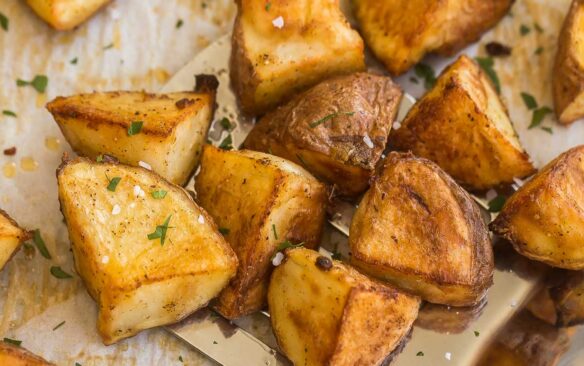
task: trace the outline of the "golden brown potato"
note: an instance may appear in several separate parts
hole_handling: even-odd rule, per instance
[[[510,241],[519,253],[531,259],[543,262],[554,267],[576,270],[584,269],[584,215],[581,208],[584,203],[584,186],[581,182],[584,178],[584,145],[572,149],[562,154],[546,166],[507,200],[500,214],[490,225],[491,231]]]
[[[54,28],[58,30],[70,30],[84,22],[102,7],[112,0],[27,0],[28,4],[37,14],[41,18]]]
[[[352,220],[349,240],[352,256],[352,264],[369,274],[422,297],[429,302],[457,306],[470,306],[480,302],[491,284],[494,266],[493,253],[486,226],[477,207],[472,198],[435,164],[425,159],[408,154],[392,152],[378,168],[370,189],[363,198]]]
[[[346,196],[354,196],[366,190],[372,173],[385,148],[388,136],[397,113],[402,95],[401,88],[388,77],[365,73],[356,73],[348,76],[341,76],[324,81],[294,98],[290,102],[267,114],[254,126],[244,143],[244,147],[277,155],[302,165],[317,177],[335,186],[340,194]]]
[[[446,56],[451,56],[471,43],[477,41],[484,32],[495,25],[508,11],[514,0],[441,0],[352,0],[355,15],[359,23],[361,34],[374,53],[384,64],[391,74],[400,75],[417,63],[428,53],[436,53]]]
[[[98,163],[81,158],[67,162],[57,172],[60,203],[70,236],[77,271],[84,282],[90,294],[99,304],[98,330],[107,345],[149,328],[178,321],[205,305],[221,291],[236,273],[237,258],[217,228],[211,217],[193,201],[189,194],[181,188],[169,183],[156,174],[143,168],[127,166],[110,162]]]
[[[558,49],[556,56],[552,81],[555,110],[559,122],[563,124],[569,124],[580,118],[584,117],[584,1],[580,0],[573,0],[573,1],[560,33]]]
[[[58,97],[47,105],[68,142],[77,153],[94,159],[101,154],[111,154],[124,163],[138,165],[141,161],[147,163],[155,171],[173,183],[181,185],[185,183],[197,164],[215,108],[215,94],[218,83],[214,76],[197,75],[197,91],[165,94],[151,94],[143,92],[116,92],[84,94],[64,98]]]
[[[464,331],[481,316],[487,302],[486,299],[476,305],[468,307],[454,307],[429,303],[424,303],[420,309],[415,325],[421,328],[432,330],[436,332],[448,334],[458,334]]]
[[[302,248],[286,250],[285,260],[273,272],[268,293],[268,300],[273,330],[282,351],[295,365],[316,366],[324,365],[347,366],[359,366],[380,365],[400,344],[409,332],[417,315],[420,302],[419,298],[401,293],[393,288],[372,281],[352,268],[341,263],[320,255],[314,251]]]
[[[22,243],[27,240],[30,236],[28,232],[20,228],[16,222],[10,218],[7,213],[0,209],[0,270],[3,269],[6,264],[17,251]]]
[[[238,0],[238,11],[233,30],[231,64],[231,80],[242,109],[247,114],[256,115],[264,113],[300,91],[334,75],[345,74],[365,69],[363,42],[358,33],[352,29],[339,8],[339,0],[271,0],[269,7],[265,0]]]
[[[247,150],[235,151],[220,150],[210,145],[205,145],[200,171],[196,179],[197,202],[206,209],[225,234],[227,240],[237,254],[240,264],[237,275],[219,297],[215,307],[223,316],[232,319],[260,310],[265,304],[269,276],[273,268],[271,261],[282,242],[302,243],[311,248],[318,246],[323,228],[327,193],[325,186],[300,167],[281,158],[262,153]]]
[[[486,349],[478,362],[477,366],[556,366],[561,357],[569,349],[573,332],[565,329],[558,329],[532,316],[527,311],[522,311],[511,320],[500,332],[493,343]]]
[[[534,168],[520,143],[504,107],[490,82],[477,64],[466,56],[461,56],[458,60],[446,69],[440,76],[435,86],[411,109],[399,128],[391,133],[389,144],[394,148],[404,151],[412,151],[415,155],[429,159],[435,162],[458,182],[466,188],[473,190],[485,190],[503,184],[513,183],[513,178],[522,178],[534,174]]]
[[[56,366],[52,363],[51,363],[21,347],[4,342],[0,342],[0,365],[11,366]]]

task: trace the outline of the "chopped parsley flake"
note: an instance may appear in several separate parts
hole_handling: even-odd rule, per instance
[[[100,163],[103,162],[104,158],[103,154],[101,154],[96,157],[96,162]]]
[[[544,49],[544,48],[540,46],[540,47],[537,48],[534,53],[537,55],[539,55],[543,53]]]
[[[232,136],[230,133],[228,136],[223,139],[219,146],[220,149],[227,150],[232,150],[233,148],[233,143]]]
[[[67,321],[62,321],[62,322],[55,326],[52,330],[54,331],[63,326],[66,322]]]
[[[265,10],[269,12],[272,4],[271,3],[270,1],[266,2],[265,9]]]
[[[522,92],[521,95],[522,98],[526,107],[530,110],[536,109],[538,106],[538,104],[535,98],[531,95],[525,92]]]
[[[424,356],[424,353],[422,351],[418,351],[420,352],[417,352],[416,356],[420,357]]]
[[[278,240],[278,237],[276,229],[275,224],[272,224],[272,229],[274,236],[275,239]]]
[[[349,116],[353,116],[356,112],[336,112],[328,115],[316,121],[309,124],[310,128],[314,128],[320,125],[341,115]]]
[[[48,250],[42,237],[39,229],[37,229],[33,231],[33,241],[36,247],[43,257],[47,259],[52,259],[52,258]]]
[[[108,182],[107,190],[112,191],[110,192],[115,192],[116,189],[118,185],[121,180],[121,177],[115,177],[110,180],[108,177],[109,184]],[[107,179],[107,176],[106,177]]]
[[[506,201],[506,197],[501,195],[499,195],[494,198],[488,203],[489,208],[489,212],[495,213],[501,211]]]
[[[218,229],[221,234],[224,235],[224,236],[229,234],[230,230],[231,229],[225,228],[220,228]]]
[[[492,57],[475,57],[477,62],[490,79],[494,85],[497,93],[501,92],[500,82],[497,74],[494,68],[494,61]]]
[[[76,362],[75,365],[76,366],[82,366],[80,363]]]
[[[529,125],[528,129],[531,129],[537,127],[542,123],[544,119],[548,114],[552,113],[552,109],[546,106],[544,106],[534,110],[533,112],[531,124]]]
[[[107,50],[112,48],[114,47],[114,43],[111,43],[103,47],[103,50]]]
[[[476,336],[477,338],[480,334],[480,332],[478,331],[474,331],[475,338]]]
[[[527,25],[523,24],[520,27],[520,33],[523,37],[524,36],[530,33],[531,30]]]
[[[128,129],[128,136],[132,136],[137,134],[140,133],[141,130],[143,126],[143,121],[132,121],[131,124]]]
[[[293,243],[288,240],[286,240],[278,245],[278,246],[272,257],[272,260],[276,255],[276,254],[285,250],[289,248],[295,248],[300,247],[304,245],[304,242],[303,242],[296,244]]]
[[[178,359],[180,362],[184,362],[183,357],[182,359],[182,355],[180,355]]]
[[[542,33],[544,32],[544,30],[537,22],[535,23],[534,24],[534,28],[535,28],[537,32]]]
[[[163,190],[156,190],[151,192],[152,197],[156,199],[163,199],[167,195],[167,191]]]
[[[221,126],[224,130],[226,130],[230,131],[234,127],[233,125],[227,117],[223,117],[219,122]]]
[[[50,273],[55,277],[59,279],[68,279],[73,278],[73,276],[66,272],[59,266],[52,266],[50,269]]]
[[[2,113],[3,115],[13,117],[17,117],[17,114],[15,112],[8,110],[3,110]]]
[[[158,225],[155,230],[155,231],[147,235],[148,239],[151,240],[160,239],[161,246],[163,246],[166,238],[167,230],[172,227],[168,227],[172,215],[169,215],[162,225]]]
[[[217,341],[213,341],[213,344],[218,344],[218,342]]]
[[[184,23],[182,19],[178,19],[175,26],[176,29],[180,29],[183,25]]]
[[[550,134],[553,134],[553,129],[550,127],[541,127],[541,131],[542,130]]]
[[[14,345],[19,346],[23,343],[22,342],[21,340],[17,340],[5,337],[3,339],[4,344],[5,343],[13,344]]]
[[[9,28],[9,20],[4,14],[0,12],[0,26],[3,30],[7,32]]]
[[[424,85],[426,89],[430,89],[435,85],[436,81],[436,77],[434,69],[429,65],[422,63],[418,63],[414,69],[416,76],[424,80]]]
[[[44,75],[36,75],[32,81],[26,81],[21,79],[17,79],[16,83],[18,87],[27,86],[32,86],[36,91],[40,93],[44,93],[48,84],[48,77]]]
[[[75,65],[78,63],[78,58],[76,57],[74,58],[71,60],[70,59],[70,64]]]

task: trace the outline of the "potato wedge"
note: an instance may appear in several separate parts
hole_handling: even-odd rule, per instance
[[[238,11],[233,30],[231,64],[231,80],[242,109],[246,114],[254,115],[263,114],[295,94],[331,76],[365,70],[363,41],[357,32],[352,29],[339,8],[339,0],[324,0],[270,1],[270,7],[264,0],[238,0]]]
[[[463,48],[479,39],[483,33],[496,24],[508,11],[514,0],[451,0],[439,1],[417,0],[352,0],[355,15],[358,21],[362,35],[368,45],[392,75],[401,75],[417,63],[428,53],[435,53],[446,56],[452,56]]]
[[[499,332],[494,341],[484,352],[476,366],[548,366],[557,365],[559,360],[569,349],[573,332],[566,329],[558,329],[532,316],[526,311],[522,311],[508,322],[506,326]]]
[[[355,196],[367,189],[372,173],[385,148],[388,136],[397,113],[402,95],[401,88],[388,77],[367,73],[356,73],[348,76],[341,76],[324,81],[292,99],[291,101],[264,116],[254,127],[244,142],[244,148],[271,153],[285,158],[303,166],[317,177],[335,186],[342,196]]]
[[[227,318],[232,319],[260,310],[265,305],[267,288],[270,274],[273,268],[272,258],[282,242],[301,243],[310,248],[318,246],[323,228],[327,193],[325,186],[300,167],[286,160],[266,154],[246,150],[236,151],[225,151],[206,144],[204,149],[200,172],[196,178],[197,201],[214,219],[238,256],[240,264],[237,275],[222,292],[215,305],[216,310]]]
[[[18,226],[18,225],[7,213],[0,209],[0,270],[2,270],[6,264],[17,251],[20,247],[20,245],[30,237],[29,233]]]
[[[551,266],[567,269],[580,270],[584,269],[584,216],[581,208],[584,203],[584,187],[581,182],[584,177],[584,145],[570,149],[561,155],[547,165],[508,199],[498,217],[490,225],[491,230],[495,233],[511,242],[516,251],[531,259],[543,262]]]
[[[466,188],[477,191],[485,190],[499,185],[512,183],[514,178],[522,178],[533,174],[535,170],[527,154],[521,145],[510,121],[505,108],[487,77],[473,60],[463,55],[440,75],[436,84],[410,111],[402,123],[400,128],[393,131],[390,137],[390,145],[397,150],[412,151],[415,155],[429,159],[435,162],[458,182]]]
[[[77,271],[84,282],[91,296],[99,303],[97,327],[106,345],[136,334],[141,330],[178,321],[205,305],[221,291],[236,272],[237,258],[216,227],[211,217],[193,201],[189,194],[181,188],[169,183],[156,174],[145,169],[108,162],[96,163],[87,159],[79,158],[62,164],[57,173],[60,204],[67,224]]]
[[[469,306],[479,303],[492,283],[494,265],[493,252],[486,227],[479,210],[472,198],[435,164],[425,159],[408,154],[392,152],[379,166],[370,189],[363,198],[352,220],[349,239],[352,256],[352,264],[366,273],[420,296],[429,302],[456,306]]]
[[[218,84],[215,76],[197,75],[197,91],[165,94],[151,94],[143,92],[112,92],[75,95],[67,98],[59,97],[48,104],[47,108],[52,114],[66,139],[77,153],[94,159],[101,154],[111,154],[124,163],[136,165],[141,161],[150,165],[155,171],[174,184],[184,185],[198,163],[201,151],[215,109],[215,95]]]
[[[0,342],[0,365],[11,366],[55,366],[54,364],[49,362],[38,356],[19,346],[14,345],[4,342]]]
[[[372,281],[352,268],[341,263],[322,256],[317,252],[303,248],[287,250],[283,262],[273,272],[268,293],[268,300],[273,330],[282,351],[295,365],[315,366],[326,365],[344,365],[351,366],[380,365],[400,344],[408,334],[417,315],[420,302],[419,298],[402,293],[388,286]]]
[[[555,111],[559,122],[563,124],[569,124],[584,116],[584,1],[580,0],[573,0],[569,11],[564,21],[559,38],[559,43],[554,65],[552,82]]]
[[[36,14],[54,28],[58,30],[70,30],[79,25],[88,19],[102,7],[109,3],[112,0],[27,0],[28,5],[33,9]]]

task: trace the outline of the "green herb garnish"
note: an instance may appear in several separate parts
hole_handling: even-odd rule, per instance
[[[178,359],[181,363],[184,362],[181,354]]]
[[[163,199],[167,195],[167,191],[163,190],[156,190],[151,192],[152,197],[156,199]]]
[[[178,19],[176,23],[175,28],[178,29],[182,27],[184,23],[182,19]]]
[[[489,57],[476,57],[475,59],[480,66],[490,79],[494,85],[497,92],[499,95],[501,91],[500,82],[498,76],[494,68],[494,62],[493,58]]]
[[[536,22],[535,24],[534,22],[534,27],[539,33],[543,33],[544,31],[544,29]]]
[[[2,113],[3,115],[13,117],[17,117],[17,114],[15,112],[8,110],[3,110]]]
[[[99,163],[103,162],[104,158],[103,154],[101,154],[96,157],[96,162]]]
[[[420,352],[417,352],[416,356],[420,357],[425,355],[424,354],[422,351],[418,351]]]
[[[543,53],[544,49],[544,48],[540,46],[540,47],[537,48],[534,53],[537,55],[539,55]]]
[[[230,121],[227,117],[223,117],[219,122],[223,129],[230,131],[233,127],[232,123]]]
[[[355,112],[336,112],[328,115],[316,121],[309,124],[310,128],[314,128],[326,122],[335,118],[340,115],[351,116],[355,114]]]
[[[506,197],[501,195],[498,195],[498,196],[489,201],[488,205],[489,207],[489,212],[495,213],[501,211],[506,201]]]
[[[4,14],[0,12],[0,26],[4,31],[8,31],[9,27],[9,20]]]
[[[110,192],[115,192],[116,189],[118,185],[121,180],[121,177],[115,177],[110,180],[108,177],[109,184],[108,182],[107,190],[112,191]],[[107,176],[106,177],[107,179]]]
[[[538,104],[535,98],[531,95],[527,93],[523,92],[522,91],[521,96],[526,106],[529,110],[531,110],[536,109],[538,106]]]
[[[289,248],[295,248],[300,247],[304,245],[304,242],[303,242],[296,244],[293,243],[288,240],[285,241],[280,243],[277,247],[272,257],[272,259],[274,258],[277,253],[285,250]]]
[[[71,60],[70,59],[70,64],[75,65],[78,63],[78,58],[76,57],[74,58]]]
[[[541,127],[541,131],[542,130],[550,134],[553,134],[553,129],[550,127]]]
[[[278,240],[278,237],[276,229],[275,224],[272,224],[272,229],[274,236],[275,239]]]
[[[429,65],[422,63],[418,63],[414,69],[416,76],[423,79],[425,88],[428,89],[432,88],[436,82],[436,77],[434,69]]]
[[[546,115],[547,115],[553,112],[552,109],[546,106],[544,106],[534,110],[533,112],[531,124],[529,125],[528,129],[531,129],[539,126],[543,121]]]
[[[270,10],[271,6],[272,5],[270,1],[268,1],[265,6],[265,10],[268,11]]]
[[[229,234],[230,230],[231,229],[225,228],[219,228],[219,232],[223,235],[224,235],[224,236]]]
[[[73,278],[73,276],[66,272],[59,266],[52,266],[50,269],[50,273],[55,277],[59,279],[68,279]]]
[[[232,150],[233,148],[232,142],[233,144],[233,142],[231,134],[228,135],[228,136],[223,139],[219,146],[220,149],[227,150]]]
[[[62,321],[62,322],[55,326],[52,330],[54,331],[61,327],[62,326],[66,323],[66,321]]]
[[[148,239],[151,240],[160,239],[161,246],[163,246],[166,238],[167,230],[172,227],[168,227],[172,215],[169,215],[162,225],[158,225],[155,230],[155,231],[147,235]]]
[[[527,25],[523,24],[520,27],[520,34],[523,36],[527,35],[531,30]]]
[[[82,366],[80,363],[76,362],[75,365],[76,366]]]
[[[33,241],[36,247],[43,257],[47,259],[52,259],[52,258],[48,250],[42,237],[39,229],[37,229],[33,231]]]
[[[129,137],[137,134],[140,133],[141,130],[143,126],[143,121],[133,121],[129,127],[127,132]]]
[[[480,334],[479,331],[474,331],[475,338],[476,336],[477,338]]]
[[[44,93],[48,84],[48,80],[47,76],[43,75],[36,75],[32,81],[26,81],[21,79],[17,79],[16,83],[18,87],[27,86],[32,86],[36,91],[40,93]]]
[[[114,47],[114,43],[111,43],[103,47],[103,50],[107,50],[112,48]]]
[[[11,344],[18,346],[19,346],[23,343],[22,342],[21,340],[17,340],[5,337],[3,338],[3,342]]]

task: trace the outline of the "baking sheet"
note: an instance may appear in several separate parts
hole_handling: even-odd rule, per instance
[[[235,8],[230,0],[198,1],[152,0],[147,2],[138,0],[117,1],[80,28],[70,33],[56,33],[36,18],[20,0],[2,0],[0,11],[10,18],[9,33],[0,33],[0,109],[11,109],[19,115],[17,119],[0,116],[0,149],[17,146],[18,151],[15,157],[0,156],[0,166],[16,163],[16,177],[6,178],[0,170],[0,205],[27,229],[40,228],[54,259],[50,262],[39,255],[27,256],[20,252],[0,275],[0,307],[2,311],[0,335],[22,339],[24,346],[58,364],[70,365],[77,361],[83,365],[122,364],[180,364],[179,355],[189,365],[211,364],[198,354],[160,330],[150,330],[114,346],[104,347],[95,331],[96,308],[78,279],[66,281],[53,278],[47,269],[56,263],[72,274],[73,269],[67,236],[58,209],[54,171],[60,160],[61,152],[70,150],[43,105],[54,96],[94,90],[135,89],[157,90],[204,46],[229,30]],[[503,95],[521,140],[538,166],[548,161],[567,148],[584,142],[584,123],[578,123],[566,128],[558,126],[550,115],[543,124],[553,129],[553,135],[539,129],[527,130],[532,115],[523,105],[519,93],[526,90],[535,96],[540,105],[552,105],[550,89],[551,70],[557,35],[569,1],[520,0],[494,31],[488,33],[481,43],[497,40],[512,47],[514,56],[496,60],[496,68],[503,86]],[[49,78],[48,94],[39,96],[32,88],[16,88],[16,78],[31,79],[37,74],[46,74]],[[423,93],[423,87],[410,82],[411,73],[398,79],[408,92],[418,97]],[[31,156],[40,165],[29,173],[21,168],[21,159]],[[439,71],[448,61],[430,57],[427,61]],[[62,141],[56,150],[49,149],[44,142],[48,137],[50,147],[56,138]],[[532,31],[523,37],[519,33],[519,26],[528,25]],[[483,46],[472,46],[467,53],[483,53]],[[533,55],[539,46],[545,49],[540,55]],[[177,30],[177,19],[183,19],[184,25]],[[67,322],[55,331],[51,329],[62,321]],[[541,25],[543,32],[535,30],[534,23]],[[78,58],[77,66],[69,63],[73,58]]]

